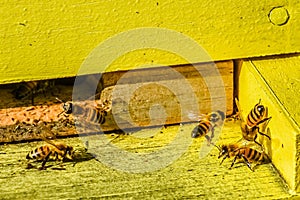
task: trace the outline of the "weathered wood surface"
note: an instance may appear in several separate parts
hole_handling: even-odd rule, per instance
[[[193,66],[180,66],[171,68],[169,67],[157,69],[139,70],[124,72],[108,73],[103,75],[103,82],[104,86],[117,85],[113,88],[105,88],[101,96],[101,100],[106,100],[113,103],[112,112],[115,118],[124,120],[124,122],[118,122],[125,128],[130,128],[133,126],[152,126],[166,124],[171,124],[183,122],[196,121],[199,119],[199,115],[213,111],[213,109],[221,109],[226,107],[226,114],[232,114],[233,110],[233,61],[217,62],[218,75],[209,66],[212,64],[205,64]],[[104,125],[103,129],[110,129]],[[219,84],[220,79],[223,83]],[[112,124],[107,125],[112,126]]]
[[[266,150],[269,152],[275,166],[285,179],[292,190],[299,192],[300,191],[299,186],[300,182],[299,175],[300,168],[299,155],[299,138],[300,130],[297,124],[299,107],[297,102],[299,101],[299,90],[295,89],[299,87],[298,81],[299,75],[299,66],[296,65],[299,63],[299,57],[285,57],[287,58],[258,59],[245,61],[242,65],[239,77],[239,97],[241,106],[243,109],[243,114],[246,115],[261,98],[262,104],[268,107],[269,115],[273,118],[269,121],[267,132],[271,138],[271,143]]]
[[[227,169],[231,163],[228,159],[221,166],[217,157],[219,151],[215,148],[205,157],[199,160],[199,154],[202,143],[206,146],[206,141],[202,138],[194,140],[182,156],[168,166],[157,171],[142,173],[129,173],[111,168],[94,159],[85,159],[73,166],[73,163],[65,163],[65,170],[54,170],[52,166],[42,171],[35,169],[25,169],[27,162],[24,156],[31,150],[45,143],[37,142],[14,144],[0,145],[0,199],[77,199],[82,198],[137,199],[220,199],[277,199],[293,197],[287,190],[285,185],[271,164],[259,165],[252,173],[244,163],[238,163],[231,170]],[[115,135],[107,135],[108,140],[114,139],[112,143],[124,151],[149,153],[160,149],[174,139],[179,129],[186,137],[190,137],[190,131],[195,124],[180,126],[174,126],[153,130],[142,130],[153,136],[145,138],[138,137],[139,132],[121,135],[117,139]],[[241,136],[239,122],[226,122],[217,145],[237,141]],[[62,140],[66,143],[80,149],[84,146],[81,140],[76,138]],[[125,160],[125,164],[130,164],[131,160]],[[57,166],[52,161],[47,164]],[[112,158],[116,155],[110,154]]]
[[[0,93],[0,126],[6,127],[0,130],[0,142],[19,141],[23,139],[38,139],[40,134],[36,134],[35,125],[40,121],[50,123],[56,135],[71,135],[76,133],[72,116],[58,115],[62,111],[62,104],[54,99],[57,97],[65,102],[79,96],[80,100],[86,99],[92,95],[97,91],[101,91],[101,97],[96,97],[96,102],[108,102],[110,109],[106,117],[105,123],[101,125],[102,131],[107,131],[140,127],[173,124],[185,122],[197,121],[200,115],[208,113],[217,109],[223,109],[229,116],[233,110],[233,61],[216,62],[216,64],[218,70],[216,74],[211,67],[212,63],[191,66],[189,65],[173,67],[167,67],[119,72],[107,73],[103,74],[102,77],[95,75],[85,76],[75,81],[76,85],[72,86],[58,84],[44,94],[35,95],[35,106],[31,105],[30,99],[20,100],[16,100],[11,93],[12,88],[2,86]],[[80,122],[84,122],[84,119],[79,118]],[[76,103],[83,104],[82,100]],[[87,132],[86,128],[83,132]]]

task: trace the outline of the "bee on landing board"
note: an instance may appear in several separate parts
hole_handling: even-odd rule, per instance
[[[34,81],[26,82],[19,84],[17,88],[12,91],[12,93],[16,99],[20,100],[25,99],[29,99],[30,97],[32,105],[34,105],[34,96],[39,93],[44,93],[49,89],[53,88],[55,83],[54,81],[49,81],[49,80],[47,81]]]
[[[222,145],[221,147],[215,146],[219,149],[219,153],[220,152],[218,157],[219,159],[223,157],[223,158],[220,164],[221,165],[225,159],[229,158],[233,158],[232,164],[231,165],[229,169],[231,169],[235,163],[237,159],[240,160],[244,161],[248,167],[251,171],[254,171],[254,167],[258,164],[269,162],[269,158],[265,152],[256,150],[255,148],[248,146],[241,146],[237,144],[228,144],[226,145]]]
[[[265,131],[267,125],[271,119],[273,117],[268,117],[268,108],[260,104],[260,99],[259,101],[250,112],[247,116],[247,117],[246,121],[242,115],[242,114],[238,99],[235,99],[241,121],[241,128],[242,134],[244,139],[248,141],[254,141],[254,142],[262,147],[262,145],[256,141],[258,133],[263,136],[267,137],[270,141],[270,137],[261,131]],[[261,129],[260,125],[264,125]]]
[[[200,120],[198,125],[194,128],[191,134],[192,139],[193,138],[196,138],[204,136],[207,140],[209,146],[212,142],[212,138],[213,140],[215,128],[220,124],[218,123],[222,123],[225,118],[225,114],[222,111],[218,110],[218,111],[210,113]],[[211,136],[208,136],[208,133],[211,132]]]
[[[45,164],[50,160],[63,162],[68,160],[69,161],[73,161],[75,153],[75,151],[73,147],[65,144],[66,143],[60,142],[55,142],[50,140],[43,136],[43,140],[48,143],[44,145],[36,148],[36,149],[29,152],[26,157],[27,160],[40,161],[42,161],[42,166],[38,169],[46,169]],[[48,128],[43,125],[43,131],[52,134],[52,133]],[[33,167],[29,162],[27,168],[28,169],[29,169]]]
[[[97,106],[90,105],[82,103],[75,103],[71,101],[64,102],[61,100],[57,98],[56,99],[60,102],[64,104],[62,106],[63,110],[58,116],[62,114],[62,113],[69,114],[74,114],[83,119],[87,122],[93,124],[103,124],[105,121],[105,117],[107,114],[107,113],[106,109],[102,106],[97,105]]]

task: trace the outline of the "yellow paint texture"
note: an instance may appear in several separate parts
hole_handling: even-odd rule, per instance
[[[117,164],[116,159],[120,154],[116,152],[107,154],[110,158],[112,165],[106,164],[102,160],[90,159],[85,154],[85,159],[73,166],[72,162],[64,163],[65,170],[54,170],[50,167],[45,170],[25,169],[27,163],[25,157],[28,152],[44,144],[44,142],[36,142],[4,145],[0,150],[0,178],[3,180],[0,185],[0,199],[7,199],[287,199],[293,196],[286,191],[285,186],[271,164],[263,164],[256,167],[255,171],[251,172],[243,162],[235,164],[230,171],[231,159],[226,159],[220,166],[219,152],[217,148],[213,148],[208,155],[200,159],[199,156],[202,146],[206,144],[205,138],[196,138],[182,156],[167,166],[155,171],[150,171],[143,173],[129,173],[124,166],[129,167],[133,165],[132,159],[122,159],[122,168],[116,168]],[[123,134],[116,138],[115,134],[105,134],[106,140],[111,140],[112,144],[122,152],[148,155],[152,153],[156,153],[171,143],[180,132],[189,137],[194,124],[180,126],[169,126],[165,128],[146,129],[127,135]],[[220,140],[220,144],[238,140],[240,136],[239,124],[234,122],[225,122]],[[84,145],[78,137],[59,140],[78,149],[82,149]],[[162,163],[175,152],[168,155],[159,154],[154,160],[160,159]],[[60,163],[49,161],[46,165],[53,165],[58,168]],[[142,167],[153,160],[146,161],[135,165]],[[41,163],[32,162],[33,166],[39,167]],[[107,149],[108,145],[103,145],[101,151]],[[178,149],[182,146],[178,144]]]
[[[263,60],[252,61],[253,63],[259,71],[259,72],[264,78],[267,83],[272,89],[280,101],[280,102],[286,109],[290,118],[299,126],[300,124],[300,105],[300,92],[299,94],[300,88],[300,58],[299,54],[294,56],[277,58],[275,57]]]
[[[204,2],[195,0],[181,1],[168,0],[162,1],[133,0],[125,1],[118,0],[110,1],[82,0],[60,1],[42,1],[33,0],[29,2],[24,0],[16,1],[9,1],[5,0],[0,9],[1,24],[0,29],[1,44],[0,59],[0,83],[16,82],[26,80],[44,79],[75,76],[82,63],[92,50],[100,44],[113,36],[122,32],[144,27],[163,28],[173,30],[189,37],[201,46],[213,60],[222,60],[296,52],[299,52],[300,40],[299,12],[300,2],[295,0],[255,1],[238,1],[229,0]],[[121,59],[112,66],[111,70],[129,69],[133,66],[158,65],[172,65],[183,64],[181,58],[175,58],[159,51],[152,53],[143,53],[139,56],[127,55],[126,59]],[[272,23],[268,17],[271,10],[279,6],[283,7],[288,11],[290,18],[286,24],[279,26]],[[135,43],[142,43],[145,36],[140,35]],[[273,17],[281,21],[280,16],[275,13]],[[119,45],[128,45],[125,41]],[[191,55],[195,49],[189,49]],[[109,47],[113,49],[118,49],[114,46]],[[204,58],[196,61],[202,62]],[[179,45],[174,42],[174,46]]]
[[[266,150],[269,154],[275,167],[284,178],[289,186],[293,191],[298,190],[299,180],[298,173],[299,175],[299,152],[299,128],[289,113],[289,111],[296,112],[298,108],[296,102],[299,94],[285,91],[289,87],[288,83],[284,82],[283,78],[279,76],[281,74],[287,80],[295,75],[292,68],[297,67],[288,64],[293,63],[295,58],[287,58],[285,59],[255,60],[251,61],[247,61],[242,64],[241,70],[239,76],[239,96],[240,102],[244,115],[247,115],[256,103],[261,99],[262,104],[268,107],[269,114],[272,118],[268,125],[269,129],[266,133],[271,137],[271,141],[265,141]],[[281,104],[289,98],[293,105]],[[283,69],[283,65],[285,67],[284,71],[278,73],[278,71],[273,69]],[[254,66],[261,66],[257,68]]]

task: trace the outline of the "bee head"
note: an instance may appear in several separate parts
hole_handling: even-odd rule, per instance
[[[220,147],[218,147],[219,151],[219,154],[218,159],[222,157],[227,154],[228,154],[229,150],[227,145],[223,145]]]
[[[72,102],[69,101],[62,104],[64,105],[62,106],[65,113],[67,114],[71,114],[72,112],[72,106],[73,106]]]
[[[210,121],[214,123],[215,123],[220,120],[224,121],[223,120],[225,119],[225,115],[224,112],[223,112],[219,110],[215,111],[217,112],[213,112],[208,115],[209,122]]]
[[[66,151],[66,158],[70,160],[73,160],[74,152],[74,150],[72,146],[67,146]]]
[[[73,105],[71,101],[69,101],[65,102],[61,100],[58,98],[55,99],[57,100],[64,105],[62,105],[63,111],[56,116],[59,116],[63,113],[67,114],[71,114],[72,113],[72,109]]]
[[[257,108],[257,110],[262,116],[265,111],[265,107],[262,105],[258,105]]]
[[[256,104],[254,109],[255,109],[261,114],[259,115],[263,115],[264,111],[265,113],[265,108],[262,104],[261,106],[261,98],[257,104]]]

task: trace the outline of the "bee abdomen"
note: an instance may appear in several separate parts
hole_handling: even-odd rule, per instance
[[[105,118],[104,113],[100,112],[97,112],[98,114],[97,113],[98,117],[97,116],[98,120],[97,121],[101,124],[103,124],[105,122]]]
[[[103,124],[105,121],[104,113],[103,113],[100,111],[99,110],[90,108],[88,112],[88,121],[92,122],[93,123],[98,123]]]
[[[208,121],[202,121],[204,122],[200,122],[198,126],[198,129],[201,134],[204,135],[209,131],[211,127],[211,123]]]
[[[26,159],[37,159],[37,160],[44,157],[50,152],[50,148],[47,146],[43,146],[39,147],[34,150],[33,150],[27,154]]]
[[[253,109],[252,109],[247,117],[247,124],[252,127],[253,126],[254,126],[261,120],[263,116],[262,113],[259,112],[257,108],[257,106]]]
[[[37,87],[38,82],[32,81],[34,82],[27,82],[23,84],[20,85],[17,89],[13,91],[14,94],[16,99],[22,99],[28,97],[33,94],[34,94]]]
[[[245,148],[243,153],[246,158],[250,161],[259,162],[264,161],[264,153],[258,152],[257,150],[250,148]]]
[[[192,134],[192,138],[195,138],[203,136],[207,134],[211,128],[211,126],[212,126],[210,122],[208,121],[202,120],[204,121],[200,121],[198,125],[193,129]]]

